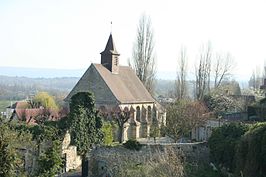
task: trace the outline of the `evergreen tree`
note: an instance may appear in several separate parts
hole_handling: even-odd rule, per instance
[[[71,140],[72,144],[76,145],[77,147],[78,152],[82,157],[82,169],[83,167],[82,173],[84,173],[84,166],[86,155],[88,152],[93,146],[93,145],[102,143],[103,139],[103,134],[101,129],[102,125],[102,120],[95,107],[95,104],[94,99],[91,93],[87,92],[80,92],[72,96],[70,104],[70,113],[69,118],[70,128]]]
[[[19,153],[18,149],[25,148],[29,149],[33,144],[31,141],[32,136],[29,132],[25,131],[20,131],[20,132],[13,129],[10,122],[4,122],[0,117],[0,176],[3,177],[18,176],[22,176],[24,172],[24,169],[22,165],[23,161],[22,157]]]
[[[210,137],[208,142],[210,150],[211,158],[211,160],[217,164],[217,166],[221,166],[225,167],[231,172],[233,172],[235,167],[234,161],[236,160],[234,158],[236,150],[236,147],[241,138],[245,133],[248,129],[248,128],[245,124],[237,123],[229,123],[231,124],[226,124],[213,130],[211,137]]]
[[[251,126],[249,129],[241,139],[236,148],[235,159],[235,163],[236,167],[235,171],[236,175],[242,174],[244,176],[248,176],[265,177],[266,175],[266,123],[264,122],[262,123],[257,123]]]

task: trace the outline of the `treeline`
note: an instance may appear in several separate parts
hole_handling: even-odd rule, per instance
[[[34,87],[39,87],[47,89],[51,89],[66,90],[71,90],[75,84],[76,84],[79,79],[78,77],[69,77],[51,78],[37,78],[19,77],[1,76],[0,77],[0,85],[5,85],[12,86],[17,85],[21,86]]]
[[[75,77],[50,78],[36,78],[18,77],[0,76],[0,100],[21,100],[31,96],[33,96],[39,91],[44,91],[48,92],[52,95],[55,96],[66,95],[73,87],[77,82],[79,78]]]
[[[80,79],[77,77],[71,77],[49,78],[36,78],[20,77],[0,76],[0,100],[21,100],[31,96],[34,96],[37,92],[41,91],[45,91],[54,96],[60,95],[64,95],[68,94],[78,81]],[[156,81],[155,90],[156,96],[162,95],[171,97],[174,91],[175,81],[171,80],[164,80],[160,79]]]

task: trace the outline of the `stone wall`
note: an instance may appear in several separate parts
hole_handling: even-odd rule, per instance
[[[78,168],[80,166],[81,166],[82,161],[80,156],[77,155],[77,147],[75,146],[70,145],[71,139],[70,134],[67,132],[63,140],[62,145],[62,154],[65,160],[65,171],[68,172],[70,170]]]
[[[67,132],[63,140],[62,145],[62,157],[64,158],[65,164],[64,162],[64,167],[62,170],[62,172],[67,172],[70,170],[76,169],[80,166],[82,161],[80,156],[77,153],[77,147],[75,146],[70,145],[71,137],[70,139],[70,134]],[[38,150],[33,148],[27,147],[23,148],[17,149],[24,160],[23,167],[24,165],[24,170],[29,174],[33,174],[36,170],[38,167],[37,160],[38,156],[36,156],[37,152],[35,151]],[[48,145],[49,147],[49,142],[45,142],[40,145],[40,149],[47,149]]]
[[[196,143],[176,144],[172,144],[163,144],[143,145],[140,151],[128,150],[122,146],[112,147],[98,147],[92,150],[89,157],[90,175],[93,176],[113,176],[115,172],[114,171],[121,166],[125,165],[125,161],[127,163],[135,164],[136,166],[146,164],[152,162],[159,162],[162,160],[171,162],[176,155],[183,169],[182,163],[189,162],[193,164],[204,163],[209,163],[209,151],[206,143]]]
[[[224,120],[220,120],[215,119],[211,120],[207,120],[205,124],[202,126],[197,127],[192,129],[191,135],[191,139],[193,139],[197,141],[208,141],[208,140],[210,137],[212,133],[212,131],[213,129],[221,126],[226,123]]]

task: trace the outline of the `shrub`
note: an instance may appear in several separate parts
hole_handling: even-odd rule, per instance
[[[231,124],[226,124],[214,130],[208,142],[210,148],[211,158],[216,164],[221,165],[229,169],[229,171],[233,171],[235,167],[234,160],[235,153],[235,149],[237,144],[240,140],[241,136],[246,132],[248,128],[246,125],[238,123],[229,123]]]
[[[138,141],[134,140],[130,140],[126,141],[123,145],[124,147],[131,150],[135,150],[139,151],[140,150],[142,146]]]
[[[248,176],[265,177],[266,175],[266,167],[265,169],[266,163],[266,123],[258,123],[254,125],[253,125],[241,140],[237,147],[236,154],[236,169],[235,171],[237,175],[241,174],[242,172],[243,176]]]
[[[226,177],[226,175],[222,174],[222,172],[218,170],[213,170],[212,167],[211,167],[207,164],[196,164],[199,166],[195,167],[193,164],[189,163],[186,163],[185,168],[186,177]]]
[[[51,146],[43,153],[38,157],[38,162],[39,168],[38,173],[37,171],[39,177],[55,176],[60,170],[62,166],[61,149],[61,145],[60,141],[56,140],[57,141],[53,141]]]
[[[113,127],[111,123],[109,122],[104,122],[103,124],[102,131],[104,135],[103,141],[104,145],[110,146],[112,144],[113,140],[113,134],[112,127]]]

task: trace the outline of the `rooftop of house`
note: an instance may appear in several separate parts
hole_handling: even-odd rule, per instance
[[[18,101],[16,102],[10,106],[6,107],[8,108],[13,109],[25,109],[30,107],[29,103],[26,101]]]
[[[63,111],[59,110],[61,111],[51,109],[37,108],[32,108],[28,109],[15,109],[14,111],[14,115],[12,115],[11,119],[15,118],[14,117],[15,114],[17,118],[20,121],[24,121],[28,124],[37,124],[37,119],[43,117],[47,116],[47,120],[51,121],[55,121],[60,119],[65,116],[66,116],[67,112]]]
[[[12,115],[11,116],[11,120],[16,117],[19,121],[24,121],[28,124],[37,124],[36,119],[41,116],[48,116],[48,120],[53,121],[54,121],[58,120],[67,115],[68,111],[66,108],[63,108],[59,110],[53,109],[46,109],[42,107],[38,108],[31,108],[30,104],[26,101],[17,101],[17,102],[8,107],[6,107],[14,110]]]

